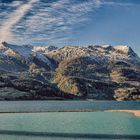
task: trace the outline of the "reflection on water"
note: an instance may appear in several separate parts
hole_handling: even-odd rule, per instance
[[[140,110],[140,102],[136,101],[120,101],[122,102],[114,101],[1,101],[0,104],[0,112],[37,112],[54,111],[68,111],[75,110],[73,111],[82,110],[111,110],[115,109],[115,110],[119,109],[136,110]]]

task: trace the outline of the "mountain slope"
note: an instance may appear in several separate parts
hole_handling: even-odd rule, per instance
[[[62,48],[57,48],[54,46],[35,46],[25,45],[23,46],[13,45],[3,42],[0,46],[0,97],[3,101],[3,99],[46,99],[51,97],[54,98],[64,99],[65,98],[77,98],[103,100],[140,100],[140,59],[130,46],[112,46],[108,45],[98,46],[100,45],[92,46],[87,46],[83,47],[77,46],[66,46]],[[13,94],[14,91],[17,95]]]

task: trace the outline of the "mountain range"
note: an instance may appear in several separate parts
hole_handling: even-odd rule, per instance
[[[83,99],[106,100],[140,100],[140,59],[138,55],[133,51],[131,47],[127,46],[96,45],[82,46],[67,46],[59,48],[52,46],[42,46],[20,45],[13,45],[3,41],[0,45],[0,100],[29,100],[62,99]]]

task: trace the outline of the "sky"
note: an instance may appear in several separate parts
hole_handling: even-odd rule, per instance
[[[0,41],[6,41],[10,43],[19,44],[44,45],[53,45],[57,46],[72,45],[93,45],[97,44],[100,45],[104,44],[117,45],[127,45],[132,47],[140,57],[140,0],[0,0]]]

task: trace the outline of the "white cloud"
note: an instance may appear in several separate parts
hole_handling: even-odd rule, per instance
[[[31,0],[25,4],[22,5],[18,7],[18,9],[16,10],[8,16],[6,20],[5,20],[1,26],[0,31],[0,41],[11,40],[13,36],[11,30],[20,20],[30,9],[34,3],[38,2],[38,0]]]
[[[2,40],[5,40],[25,42],[25,40],[29,43],[36,42],[34,41],[39,41],[54,42],[51,40],[57,40],[57,42],[71,39],[72,38],[72,34],[75,33],[75,29],[80,26],[88,20],[89,20],[89,16],[87,15],[89,12],[93,12],[95,10],[101,5],[101,1],[99,0],[87,0],[79,2],[74,0],[58,0],[54,2],[43,2],[41,1],[33,7],[34,2],[35,3],[39,1],[37,0],[30,0],[29,2],[18,7],[18,9],[8,16],[8,19],[4,21],[0,29],[0,36],[3,36]],[[26,16],[26,20],[21,18],[29,11],[30,12],[30,16]],[[12,35],[12,31],[16,33]]]
[[[73,39],[73,34],[78,33],[76,32],[80,33],[79,27],[83,26],[86,22],[86,21],[90,20],[90,16],[89,15],[101,6],[107,5],[112,6],[129,6],[133,4],[131,3],[124,3],[116,2],[105,0],[85,0],[81,1],[69,0],[58,0],[54,2],[44,2],[40,0],[28,0],[28,2],[18,1],[14,1],[11,3],[7,4],[9,9],[12,8],[18,8],[12,12],[10,11],[12,10],[7,10],[7,9],[2,11],[0,9],[0,37],[1,37],[0,41],[4,40],[19,43],[23,42],[24,43],[28,43],[41,42],[41,41],[50,43],[57,42],[62,42]],[[2,6],[0,2],[0,7]],[[25,14],[29,13],[29,15]]]
[[[100,6],[100,4],[98,0],[89,0],[82,2],[76,3],[70,0],[59,0],[59,1],[51,3],[47,3],[42,6],[40,4],[40,8],[39,6],[38,11],[34,10],[32,11],[34,14],[34,16],[28,18],[25,24],[28,30],[26,31],[27,35],[29,32],[34,32],[34,34],[40,32],[44,34],[44,40],[46,40],[46,42],[50,42],[50,35],[53,38],[58,40],[58,38],[61,40],[63,40],[62,34],[65,34],[65,39],[72,39],[70,38],[71,36],[72,30],[76,28],[76,26],[81,26],[81,24],[88,20],[88,16],[85,16],[87,13],[93,11]]]
[[[113,1],[103,0],[99,2],[103,5],[116,6],[133,6],[136,5],[134,6],[138,5],[132,2],[124,1],[123,2],[115,1]]]

